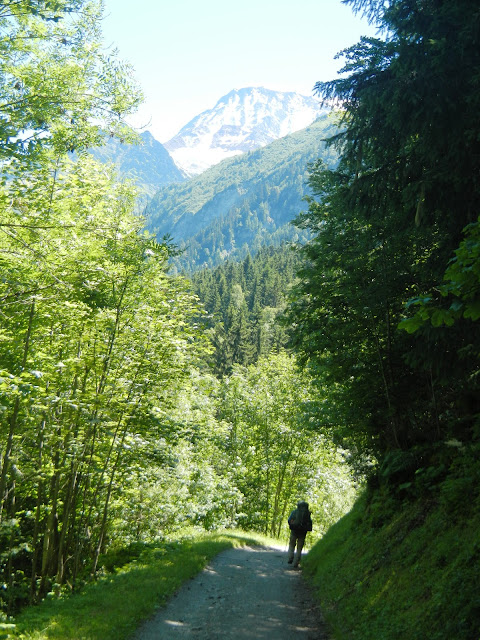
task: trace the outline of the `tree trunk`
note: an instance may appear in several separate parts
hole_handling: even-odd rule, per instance
[[[281,521],[279,511],[279,507],[281,496],[283,489],[286,472],[289,463],[292,455],[293,450],[293,446],[291,446],[286,453],[286,458],[280,470],[279,477],[277,483],[274,501],[272,518],[271,531],[272,536],[277,536],[277,521],[279,524],[278,529],[281,525]]]
[[[43,463],[44,434],[46,422],[44,419],[41,424],[38,436],[38,466],[37,470],[39,479],[37,485],[37,501],[36,505],[34,529],[32,540],[33,555],[32,556],[32,568],[30,590],[30,603],[33,604],[36,598],[37,592],[36,582],[37,576],[37,567],[39,555],[39,541],[41,509],[44,497]]]
[[[15,400],[13,411],[9,421],[9,430],[0,476],[0,522],[1,524],[6,497],[7,476],[10,465],[10,460],[13,447],[14,434],[15,434],[20,406],[20,398],[17,396]],[[21,366],[22,372],[26,365],[32,331],[35,306],[35,300],[30,305],[30,310],[27,329],[25,337],[23,354]]]
[[[63,584],[64,580],[65,563],[66,559],[64,555],[66,547],[66,540],[69,529],[70,515],[74,505],[74,499],[76,486],[78,477],[78,473],[76,469],[76,464],[74,461],[71,466],[70,477],[68,484],[67,492],[64,501],[62,519],[62,525],[58,544],[57,557],[57,573],[56,580],[57,584]]]
[[[103,547],[106,529],[109,505],[113,484],[113,483],[121,456],[123,446],[127,432],[127,426],[125,426],[122,438],[119,444],[116,459],[111,472],[106,496],[104,506],[101,526],[100,528],[99,537],[96,549],[92,571],[92,575],[95,576],[98,564],[99,557]]]
[[[58,517],[57,510],[60,482],[60,474],[58,470],[59,460],[59,455],[57,450],[54,459],[54,464],[55,472],[51,479],[50,502],[50,509],[45,528],[42,558],[41,580],[40,592],[42,596],[46,592],[47,582],[49,578],[56,574],[56,550],[58,538]]]

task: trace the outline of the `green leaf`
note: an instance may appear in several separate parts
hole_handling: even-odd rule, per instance
[[[480,317],[480,300],[472,302],[467,302],[465,305],[464,317],[469,318],[474,321],[478,320]]]
[[[401,320],[398,325],[399,329],[403,330],[410,334],[415,333],[420,327],[424,325],[424,321],[420,317],[418,313],[410,318],[406,318]]]

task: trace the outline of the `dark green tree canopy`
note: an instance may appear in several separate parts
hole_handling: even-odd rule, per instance
[[[478,90],[480,15],[478,3],[473,0],[455,2],[402,0],[389,2],[348,2],[358,11],[363,11],[376,20],[388,37],[384,40],[367,38],[341,53],[345,57],[344,76],[331,82],[317,84],[315,90],[325,98],[338,101],[345,112],[346,127],[340,139],[343,154],[342,169],[356,179],[352,194],[358,204],[365,201],[371,209],[373,199],[400,199],[394,206],[419,224],[424,220],[437,221],[458,239],[460,231],[466,224],[475,220],[479,210],[479,168],[480,146],[477,133],[480,127],[480,94]]]
[[[473,423],[464,420],[462,399],[478,391],[478,347],[480,339],[474,300],[480,291],[477,275],[475,292],[466,293],[462,283],[467,281],[465,266],[453,272],[453,285],[441,289],[457,295],[457,310],[465,309],[461,319],[448,329],[461,314],[422,311],[424,318],[433,320],[427,327],[419,318],[404,327],[419,332],[410,337],[398,330],[408,300],[435,290],[442,281],[448,264],[460,244],[459,256],[479,255],[461,245],[465,226],[474,224],[480,212],[480,92],[477,85],[480,74],[480,10],[477,2],[393,0],[389,2],[346,2],[378,24],[384,38],[362,38],[360,42],[341,53],[346,61],[339,79],[316,85],[317,93],[343,111],[343,129],[331,141],[342,153],[338,168],[330,172],[319,162],[313,168],[309,182],[314,194],[308,212],[296,218],[298,225],[316,233],[303,251],[305,263],[287,316],[292,323],[291,341],[303,358],[332,389],[338,432],[361,447],[372,448],[380,458],[388,451],[430,445],[451,434],[469,439]]]

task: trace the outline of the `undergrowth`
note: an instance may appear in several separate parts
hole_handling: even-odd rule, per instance
[[[366,492],[357,502],[351,512],[334,525],[312,549],[305,560],[304,569],[319,597],[324,615],[336,640],[480,640],[480,469],[477,449],[459,453],[439,483],[433,481],[434,471],[421,472],[408,490],[382,486]]]
[[[159,544],[134,544],[106,555],[102,558],[103,574],[95,583],[87,585],[77,594],[58,597],[53,595],[37,606],[29,608],[20,614],[13,624],[0,624],[0,638],[29,640],[123,640],[129,637],[142,622],[149,617],[173,595],[183,583],[191,578],[204,568],[208,561],[223,550],[252,544],[275,545],[274,541],[256,534],[243,533],[239,531],[224,531],[220,533],[198,533]]]

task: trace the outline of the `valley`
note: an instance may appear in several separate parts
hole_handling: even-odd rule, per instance
[[[296,503],[306,500],[313,515],[312,548],[301,564],[335,640],[478,640],[480,627],[478,592],[480,485],[480,200],[478,7],[470,2],[343,1],[378,26],[378,37],[365,37],[341,53],[345,65],[335,80],[316,82],[314,98],[252,86],[231,90],[187,123],[163,146],[147,130],[139,135],[127,124],[143,100],[131,66],[118,60],[116,50],[102,48],[103,2],[15,0],[0,7],[2,113],[0,119],[0,541],[0,637],[26,640],[69,639],[127,640],[143,621],[222,550],[252,544],[268,546],[289,539],[288,515]],[[337,105],[328,114],[320,105]]]
[[[336,113],[321,108],[318,101],[293,93],[284,93],[258,88],[248,88],[232,92],[220,99],[213,109],[194,118],[168,143],[162,145],[147,132],[141,134],[140,145],[124,145],[112,140],[92,153],[100,162],[113,162],[120,179],[129,178],[135,182],[139,190],[139,210],[146,219],[146,228],[155,234],[159,241],[167,236],[180,253],[170,259],[175,272],[192,272],[198,269],[218,266],[227,259],[240,260],[266,246],[279,246],[285,243],[303,243],[309,235],[292,226],[292,221],[305,206],[304,199],[310,192],[307,184],[309,165],[319,160],[332,169],[338,162],[338,153],[326,144],[326,140],[336,133],[338,126]],[[195,157],[200,164],[194,172],[181,170],[178,153]]]
[[[303,198],[310,193],[307,185],[308,165],[320,159],[332,168],[339,161],[333,149],[326,147],[325,140],[336,131],[335,116],[325,115],[305,129],[282,138],[256,150],[225,160],[188,181],[160,189],[147,205],[144,212],[148,228],[160,238],[167,234],[183,253],[172,262],[178,270],[192,271],[199,268],[217,266],[227,259],[243,259],[248,252],[255,253],[263,246],[278,246],[285,242],[303,242],[306,236],[292,226],[291,222],[305,206]]]

